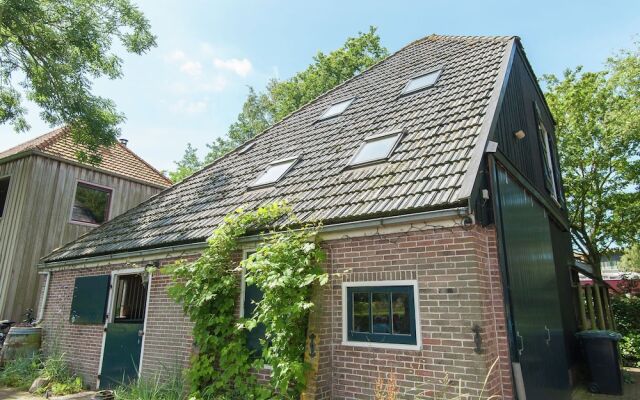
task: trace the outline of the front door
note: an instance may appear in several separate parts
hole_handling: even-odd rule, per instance
[[[128,383],[132,380],[137,378],[140,366],[146,308],[148,282],[143,279],[145,273],[140,273],[116,275],[112,289],[109,314],[105,330],[104,345],[100,376],[100,389],[111,388]]]
[[[532,196],[502,169],[497,168],[496,179],[499,196],[501,231],[501,238],[504,249],[507,279],[511,303],[512,321],[512,330],[517,354],[514,355],[514,371],[516,375],[521,371],[525,394],[520,400],[569,399],[570,393],[569,372],[565,345],[551,235],[549,218],[544,208],[535,201]]]

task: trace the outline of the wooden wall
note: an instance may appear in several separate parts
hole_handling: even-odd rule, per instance
[[[94,228],[94,227],[70,222],[71,209],[73,204],[75,190],[78,180],[112,188],[111,206],[109,216],[110,220],[142,202],[160,191],[156,188],[93,170],[83,168],[45,157],[32,155],[0,165],[0,178],[10,174],[11,178],[4,215],[0,220],[0,319],[8,318],[19,319],[27,308],[35,308],[38,285],[37,265],[40,258]]]

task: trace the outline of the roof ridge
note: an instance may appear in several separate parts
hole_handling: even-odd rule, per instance
[[[173,185],[173,181],[167,177],[160,171],[146,161],[135,153],[135,152],[118,140],[117,139],[116,144],[116,145],[121,147],[123,149],[129,153],[139,161],[146,165],[148,167],[153,171],[155,172],[165,180],[169,185]]]

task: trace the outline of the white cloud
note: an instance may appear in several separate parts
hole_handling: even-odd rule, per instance
[[[244,77],[248,75],[252,70],[252,66],[251,62],[247,58],[239,59],[233,58],[225,60],[216,57],[213,61],[214,66],[217,68],[231,71],[240,76]]]
[[[180,69],[183,72],[190,76],[200,76],[202,73],[202,64],[196,61],[190,61],[190,60],[181,64]]]
[[[171,106],[171,111],[175,113],[192,115],[201,113],[205,111],[208,107],[207,101],[203,100],[190,101],[188,100],[182,99],[172,105]]]
[[[165,61],[170,62],[181,62],[187,59],[187,58],[184,52],[180,50],[175,50],[165,56]]]

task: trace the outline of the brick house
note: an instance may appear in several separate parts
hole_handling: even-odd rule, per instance
[[[326,270],[335,273],[320,295],[319,307],[310,320],[309,341],[313,343],[317,375],[309,387],[309,398],[372,398],[376,378],[394,375],[402,394],[436,394],[462,386],[464,392],[478,397],[491,364],[499,360],[489,380],[488,392],[506,399],[569,399],[575,365],[575,324],[569,267],[572,257],[554,136],[554,123],[518,37],[464,37],[432,35],[412,43],[366,71],[312,101],[239,148],[175,186],[46,257],[39,267],[50,274],[43,319],[47,343],[58,343],[76,369],[92,385],[108,386],[120,376],[149,376],[186,365],[193,350],[190,322],[165,292],[170,279],[161,273],[146,274],[142,267],[196,258],[222,217],[241,205],[249,208],[281,199],[288,200],[301,220],[322,219],[322,241],[327,254]],[[255,290],[246,289],[238,300],[240,312],[251,312],[249,305]],[[244,255],[256,247],[255,237],[246,237]]]
[[[102,161],[98,166],[79,162],[75,153],[86,148],[74,142],[67,129],[60,128],[0,152],[0,319],[23,320],[26,309],[35,308],[38,295],[38,284],[41,278],[36,267],[39,259],[44,256],[153,196],[171,185],[171,181],[128,148],[124,140],[100,151]]]

